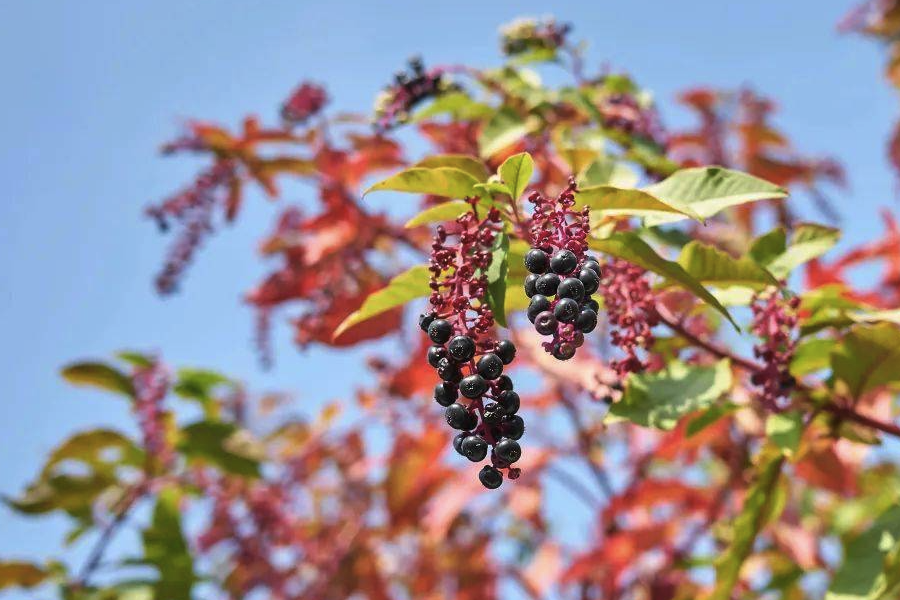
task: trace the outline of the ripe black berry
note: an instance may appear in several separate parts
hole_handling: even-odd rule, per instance
[[[539,313],[549,310],[551,305],[549,299],[545,296],[541,294],[537,294],[532,297],[529,305],[526,311],[527,315],[532,324]]]
[[[461,379],[462,375],[458,365],[450,361],[450,358],[442,358],[439,362],[437,373],[440,378],[445,382],[456,383]]]
[[[435,319],[428,327],[428,334],[430,339],[436,344],[444,344],[449,340],[452,334],[452,326],[449,321],[442,319]]]
[[[516,351],[515,345],[510,340],[505,340],[498,343],[495,353],[501,360],[504,365],[508,365],[512,363],[515,357]]]
[[[554,312],[555,317],[560,321],[566,323],[573,322],[577,317],[579,313],[579,305],[577,301],[571,298],[563,298],[557,302]]]
[[[588,308],[592,310],[596,313],[599,313],[599,304],[595,299],[588,297],[583,304],[584,308]]]
[[[550,262],[548,255],[542,250],[536,248],[532,248],[526,253],[524,261],[526,269],[531,273],[540,274],[546,272]]]
[[[501,391],[512,390],[514,386],[511,378],[506,375],[501,375],[495,383],[497,389]]]
[[[474,356],[476,348],[475,342],[471,337],[463,335],[457,335],[451,339],[447,347],[450,356],[456,361],[463,362],[470,360]]]
[[[436,385],[434,389],[434,399],[439,404],[446,407],[452,404],[458,397],[458,391],[455,385],[447,382],[441,382]]]
[[[495,447],[495,453],[503,461],[511,464],[517,461],[521,456],[521,448],[517,441],[508,438],[504,438],[499,441]]]
[[[435,316],[431,314],[423,314],[419,316],[418,324],[423,331],[427,332],[429,325],[435,320]]]
[[[576,351],[576,346],[572,344],[567,342],[563,342],[553,349],[552,355],[559,360],[567,360],[573,357]]]
[[[576,321],[576,327],[584,333],[590,333],[597,326],[598,317],[596,312],[588,308],[584,308],[580,313]]]
[[[551,273],[546,273],[538,278],[535,284],[535,288],[538,293],[547,296],[551,296],[556,294],[560,283],[560,279],[558,275]]]
[[[602,276],[600,265],[595,258],[588,258],[582,265],[583,268],[587,268],[593,270],[598,276],[598,277]]]
[[[447,349],[442,346],[431,346],[428,350],[427,355],[427,359],[429,364],[434,368],[438,368],[440,360],[448,356]]]
[[[599,289],[600,279],[599,275],[593,270],[584,266],[579,273],[578,278],[583,284],[586,296],[592,294]]]
[[[505,418],[502,426],[502,430],[505,437],[514,440],[520,439],[524,433],[525,429],[524,421],[518,414]]]
[[[488,385],[486,380],[480,375],[474,374],[475,375],[470,375],[462,379],[459,384],[460,393],[467,398],[472,399],[480,397],[487,391]]]
[[[483,377],[484,379],[491,380],[498,378],[502,373],[503,369],[503,362],[497,354],[489,353],[481,357],[477,362],[476,367],[477,373]]]
[[[537,316],[534,321],[536,331],[542,335],[552,335],[557,329],[558,321],[553,312],[546,310]]]
[[[498,403],[492,402],[484,406],[483,415],[483,421],[489,425],[499,425],[505,415],[504,409]]]
[[[461,453],[473,462],[479,462],[487,457],[488,446],[487,442],[480,435],[469,435],[462,440],[460,445]]]
[[[574,253],[566,249],[556,251],[550,260],[550,266],[553,272],[561,275],[565,275],[573,271],[577,265],[577,259]]]
[[[570,277],[563,280],[559,285],[557,292],[558,298],[570,298],[579,303],[585,297],[585,288],[581,280],[573,277]]]
[[[457,452],[465,457],[461,447],[463,440],[472,434],[469,432],[461,432],[453,438],[453,446],[456,451]]]
[[[479,473],[479,481],[488,489],[496,489],[500,487],[503,481],[503,474],[497,469],[490,466],[484,466]]]
[[[524,281],[524,286],[525,292],[527,297],[531,297],[537,293],[535,285],[536,281],[539,279],[540,275],[534,274],[529,274]]]
[[[510,415],[515,414],[520,409],[520,397],[515,391],[509,390],[501,393],[498,397],[498,403],[502,408],[506,415]]]
[[[445,417],[449,426],[458,430],[467,430],[471,429],[477,425],[477,418],[474,414],[470,413],[466,407],[458,403],[453,403],[445,410]]]

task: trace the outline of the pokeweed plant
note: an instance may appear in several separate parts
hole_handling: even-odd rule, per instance
[[[37,588],[72,600],[156,598],[491,598],[508,597],[605,599],[896,598],[900,592],[900,480],[896,453],[900,342],[900,226],[885,212],[885,234],[836,254],[840,230],[796,218],[805,197],[829,220],[836,211],[822,189],[845,178],[834,160],[800,155],[773,123],[774,103],[751,90],[688,89],[678,99],[698,116],[694,128],[669,130],[647,92],[625,74],[589,71],[567,24],[523,19],[501,29],[504,63],[493,69],[411,62],[380,94],[372,116],[330,114],[324,87],[303,81],[268,125],[249,115],[238,132],[197,121],[163,153],[196,153],[211,163],[183,190],[146,209],[147,214],[177,237],[155,282],[161,294],[175,292],[204,238],[236,218],[250,189],[278,199],[283,180],[303,180],[312,200],[283,208],[260,251],[278,265],[244,299],[256,311],[261,355],[270,357],[266,333],[287,314],[298,346],[346,347],[394,335],[399,351],[369,358],[370,377],[354,397],[299,419],[283,396],[257,395],[216,371],[171,368],[156,356],[122,352],[114,362],[78,362],[62,370],[70,382],[103,389],[126,399],[138,425],[135,436],[104,427],[77,433],[54,449],[32,484],[6,504],[25,516],[62,513],[74,524],[65,541],[83,551],[43,562],[0,561],[0,588]],[[576,539],[558,533],[559,520],[575,501],[589,523]],[[394,134],[413,128],[434,150],[412,161]],[[119,557],[111,541],[130,527],[138,529],[135,551]],[[368,194],[397,192],[400,210],[377,212]],[[572,81],[555,88],[544,84],[538,70],[563,67]],[[884,273],[859,286],[848,270],[881,263]],[[477,477],[446,449],[451,444],[465,459],[482,464]],[[441,411],[457,436],[440,429]]]

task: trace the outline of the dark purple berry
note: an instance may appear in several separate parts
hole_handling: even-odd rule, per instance
[[[554,309],[554,315],[556,319],[564,323],[574,322],[579,314],[579,305],[577,301],[571,298],[564,298],[558,301]]]
[[[427,360],[430,365],[434,368],[438,368],[440,360],[448,356],[447,349],[442,346],[432,346],[428,348],[427,356]]]
[[[477,423],[477,418],[474,414],[470,413],[466,407],[458,403],[454,403],[446,408],[445,415],[446,420],[449,426],[458,430],[468,430],[473,428]]]
[[[535,285],[540,276],[536,274],[529,274],[524,281],[524,288],[526,296],[530,298],[537,293]]]
[[[442,358],[439,362],[437,373],[442,380],[446,382],[455,383],[459,381],[462,375],[458,365],[450,361],[450,358]]]
[[[536,274],[541,274],[546,272],[550,263],[550,259],[545,251],[536,248],[532,248],[526,253],[524,261],[526,269],[531,273]]]
[[[592,294],[599,289],[600,281],[599,275],[593,270],[584,266],[579,273],[578,278],[584,286],[584,291],[586,295]]]
[[[537,293],[547,296],[552,296],[556,294],[560,283],[560,279],[558,275],[551,273],[547,273],[540,276],[536,282],[535,287]]]
[[[588,297],[583,304],[583,307],[593,310],[595,313],[599,313],[599,303],[595,299]]]
[[[472,399],[479,398],[487,391],[488,387],[487,381],[480,375],[474,374],[475,375],[470,375],[462,379],[459,384],[460,393],[467,398]]]
[[[451,339],[447,347],[450,356],[455,360],[459,362],[465,362],[471,359],[475,355],[476,347],[474,340],[470,337],[465,335],[457,335]]]
[[[488,444],[480,435],[469,435],[462,440],[460,445],[461,453],[472,462],[480,462],[486,458],[488,449]]]
[[[501,375],[496,382],[496,388],[501,391],[512,390],[514,386],[511,378],[506,375]]]
[[[564,275],[571,273],[577,266],[577,259],[574,253],[566,249],[562,249],[553,254],[550,260],[550,267],[555,274]]]
[[[585,295],[585,288],[581,280],[573,277],[570,277],[563,280],[559,285],[557,292],[558,298],[571,298],[577,302],[581,302]]]
[[[430,339],[436,344],[444,344],[449,340],[453,332],[451,324],[447,320],[441,319],[435,319],[428,327],[428,334]]]
[[[515,357],[516,349],[514,343],[508,340],[505,340],[498,343],[495,353],[501,360],[504,365],[508,365],[512,363]]]
[[[531,322],[534,323],[537,316],[542,312],[549,310],[551,306],[549,299],[545,296],[541,294],[537,294],[532,297],[529,305],[526,311],[526,314]]]
[[[509,390],[501,393],[498,397],[498,403],[503,409],[506,415],[511,415],[517,413],[520,407],[520,397],[515,391]]]
[[[427,332],[429,325],[435,320],[435,316],[431,314],[423,314],[419,316],[418,324],[423,331]]]
[[[521,456],[521,448],[517,441],[508,438],[504,438],[499,441],[495,447],[495,451],[498,457],[505,462],[511,464],[517,461]]]
[[[458,397],[458,391],[455,385],[447,382],[441,382],[436,385],[434,389],[434,400],[440,405],[446,407],[452,404]]]
[[[502,485],[503,477],[501,471],[491,466],[484,466],[480,471],[478,476],[481,483],[488,489],[497,489]]]
[[[546,310],[538,315],[534,321],[536,331],[542,335],[552,335],[557,329],[558,321],[553,312]]]
[[[507,438],[517,440],[521,438],[525,430],[524,420],[519,415],[514,415],[504,419],[502,426],[503,435]]]
[[[487,380],[493,380],[497,378],[502,374],[503,368],[503,362],[497,354],[489,353],[481,357],[477,362],[476,367],[477,373]]]
[[[567,360],[572,358],[575,354],[576,350],[576,346],[568,342],[563,342],[553,349],[552,355],[559,360]]]
[[[589,308],[585,308],[581,310],[576,321],[576,326],[582,333],[589,333],[595,329],[598,319],[597,313]]]
[[[483,417],[483,421],[489,425],[499,425],[505,415],[504,409],[498,403],[492,402],[484,406]]]
[[[582,265],[582,268],[587,268],[594,271],[598,276],[598,278],[602,276],[600,264],[597,260],[592,258],[588,258]]]
[[[472,434],[469,432],[461,432],[453,437],[453,446],[457,453],[458,453],[464,456],[466,455],[463,452],[461,447],[463,440]]]

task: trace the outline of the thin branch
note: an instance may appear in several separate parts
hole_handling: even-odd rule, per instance
[[[545,471],[547,475],[554,478],[568,490],[581,500],[590,510],[594,511],[599,508],[593,493],[585,486],[581,482],[581,481],[569,473],[557,467],[548,466]]]
[[[695,346],[699,347],[720,358],[728,358],[735,364],[751,372],[755,372],[763,369],[763,366],[753,361],[737,355],[729,350],[718,345],[710,341],[703,339],[687,330],[682,324],[667,308],[660,304],[656,304],[656,311],[660,320],[681,337]]]
[[[594,477],[602,491],[609,499],[616,495],[607,474],[601,465],[591,456],[592,452],[592,446],[591,437],[584,426],[579,412],[576,407],[564,393],[560,393],[561,402],[575,431],[582,453]]]

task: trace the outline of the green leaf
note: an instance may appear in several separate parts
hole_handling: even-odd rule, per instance
[[[71,364],[63,368],[61,372],[62,377],[72,384],[90,386],[114,392],[133,398],[134,394],[134,389],[131,379],[126,375],[108,364],[97,362],[81,362]]]
[[[16,587],[23,588],[32,588],[44,582],[50,574],[43,568],[29,562],[19,561],[0,561],[0,590]]]
[[[426,265],[417,265],[391,279],[387,286],[369,295],[360,308],[352,313],[338,326],[333,335],[336,338],[351,327],[396,307],[401,306],[416,298],[427,296],[431,293],[428,286],[430,279],[430,273]]]
[[[529,184],[534,168],[534,162],[531,156],[527,152],[523,152],[512,156],[506,159],[501,165],[498,170],[499,175],[510,191],[513,201],[517,200],[522,194]]]
[[[509,108],[502,108],[486,123],[479,137],[479,152],[482,157],[487,158],[522,139],[530,130],[529,125],[513,110]]]
[[[589,238],[589,244],[592,249],[621,258],[645,269],[656,273],[680,285],[697,296],[725,316],[732,325],[739,331],[738,325],[724,306],[699,282],[684,270],[678,263],[664,259],[655,252],[646,242],[633,232],[619,232],[601,240]]]
[[[834,577],[825,596],[825,600],[892,600],[900,596],[900,506],[893,506],[880,515],[869,529],[846,543],[844,553],[844,561]]]
[[[180,494],[177,489],[169,487],[163,490],[158,494],[150,525],[142,533],[144,556],[144,562],[157,568],[158,578],[154,584],[155,598],[182,599],[191,599],[191,591],[196,578],[193,567],[193,561],[182,529],[181,518],[181,511],[179,506]]]
[[[451,221],[471,210],[471,206],[468,202],[461,200],[454,200],[432,206],[419,213],[406,222],[405,227],[410,228],[432,223]]]
[[[787,240],[785,230],[781,227],[777,227],[771,231],[756,238],[752,243],[748,254],[757,262],[762,265],[767,265],[787,250]]]
[[[729,600],[738,581],[742,565],[752,551],[755,540],[759,532],[776,511],[779,497],[776,491],[784,459],[780,454],[775,458],[771,458],[761,463],[759,474],[744,500],[744,505],[732,524],[732,539],[727,549],[716,561],[716,585],[708,600]]]
[[[676,202],[667,201],[639,189],[627,188],[619,188],[607,185],[583,188],[576,192],[576,206],[587,206],[593,210],[602,211],[604,215],[616,215],[649,217],[661,215],[676,215],[680,219],[686,217],[700,220],[699,215],[686,205]]]
[[[144,368],[151,367],[154,363],[152,356],[146,354],[133,351],[121,351],[116,353],[116,357],[134,366]]]
[[[798,411],[790,411],[781,413],[773,413],[769,415],[766,421],[766,434],[769,440],[773,442],[788,458],[795,456],[798,449],[803,431],[803,415]]]
[[[727,208],[745,203],[766,199],[782,198],[787,196],[786,190],[769,182],[747,174],[718,167],[700,167],[679,170],[659,183],[643,188],[647,192],[669,204],[679,206],[687,206],[704,220]],[[679,215],[661,215],[648,218],[646,222],[650,226],[684,219]]]
[[[578,179],[579,187],[611,186],[617,188],[633,188],[637,183],[639,178],[636,172],[625,164],[604,155],[591,162]]]
[[[209,461],[227,472],[239,475],[255,477],[259,476],[261,451],[256,449],[252,443],[247,443],[251,438],[248,432],[231,423],[212,421],[198,421],[181,429],[181,437],[178,447],[187,457]]]
[[[74,461],[83,463],[96,471],[100,471],[112,475],[117,465],[127,465],[136,466],[142,463],[144,452],[131,439],[116,431],[107,429],[96,429],[74,434],[53,450],[49,456],[42,470],[41,478],[49,478],[56,474],[56,468],[66,461]]]
[[[100,494],[117,484],[117,480],[109,474],[92,473],[88,475],[59,475],[43,478],[29,486],[22,495],[16,498],[3,498],[7,505],[22,514],[42,514],[58,510],[66,511],[71,515],[88,514],[94,502]]]
[[[732,377],[729,361],[724,359],[713,366],[690,366],[678,361],[671,362],[664,371],[634,374],[630,375],[622,400],[612,404],[606,418],[607,423],[627,420],[639,425],[666,430],[673,429],[681,417],[689,413],[709,407],[732,387]]]
[[[783,252],[773,257],[769,256],[767,261],[762,263],[777,277],[784,278],[799,266],[826,253],[839,241],[841,234],[838,229],[812,224],[802,224],[795,228],[789,243]],[[758,254],[767,254],[771,250],[759,248]],[[772,241],[777,241],[777,235]]]
[[[394,191],[424,194],[430,194],[443,197],[461,199],[476,195],[473,187],[480,182],[467,172],[454,167],[439,167],[433,168],[411,167],[372,185],[364,192],[364,196],[375,191]]]
[[[479,182],[486,182],[490,174],[487,168],[482,161],[475,157],[459,154],[445,154],[443,155],[436,155],[427,157],[413,165],[413,167],[428,168],[436,168],[445,167],[456,168],[469,174]]]
[[[508,268],[509,248],[510,244],[508,234],[504,231],[498,234],[492,254],[491,262],[486,274],[488,280],[487,301],[494,315],[495,320],[500,326],[507,327],[505,305]]]
[[[415,113],[412,118],[411,122],[420,122],[438,115],[449,114],[455,120],[478,120],[491,114],[493,110],[489,105],[476,101],[463,92],[448,92],[437,97],[432,103]]]
[[[836,343],[835,340],[827,338],[809,338],[801,341],[797,346],[790,364],[790,373],[794,376],[798,378],[822,369],[827,369],[830,365],[830,354]]]
[[[892,323],[881,323],[876,325],[856,325],[849,330],[838,345],[831,352],[831,364],[834,381],[834,387],[838,394],[858,399],[868,390],[893,382],[900,381],[900,328]]]
[[[715,423],[721,418],[726,416],[737,410],[739,406],[730,402],[721,402],[713,405],[688,422],[685,431],[686,437],[690,438]]]
[[[900,309],[887,309],[885,310],[863,310],[848,312],[847,315],[852,321],[859,323],[877,323],[881,322],[892,323],[900,325]]]
[[[778,281],[767,271],[750,258],[746,257],[735,258],[728,254],[712,246],[706,245],[698,241],[692,241],[684,247],[677,261],[693,278],[705,285],[709,285],[721,288],[735,286],[751,287],[757,289],[772,285],[778,285]]]

